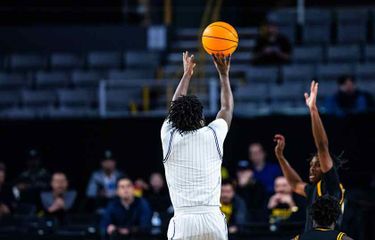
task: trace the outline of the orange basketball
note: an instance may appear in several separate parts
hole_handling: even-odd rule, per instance
[[[218,21],[211,24],[207,26],[203,32],[202,37],[202,43],[205,50],[208,54],[219,53],[226,55],[232,54],[237,48],[239,40],[237,32],[231,25],[225,22]]]

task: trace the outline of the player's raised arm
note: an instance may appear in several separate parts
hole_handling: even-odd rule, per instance
[[[218,113],[216,118],[220,118],[224,119],[227,123],[229,128],[230,127],[232,119],[234,103],[233,98],[233,96],[230,84],[229,77],[230,64],[231,56],[225,56],[221,54],[215,54],[211,55],[213,56],[214,63],[219,74],[220,79],[221,93],[221,107]]]
[[[318,83],[313,80],[311,84],[310,95],[307,93],[303,94],[305,95],[306,104],[310,111],[311,120],[312,124],[312,131],[315,143],[317,150],[318,157],[321,169],[322,169],[323,173],[328,172],[333,166],[333,162],[329,152],[328,142],[328,138],[325,131],[323,124],[319,115],[318,109],[316,105],[316,100],[318,92]]]
[[[183,61],[184,73],[182,79],[181,79],[179,84],[176,89],[172,99],[172,101],[176,100],[179,97],[183,95],[186,95],[189,87],[190,81],[194,71],[194,66],[195,68],[196,64],[194,61],[194,55],[190,55],[189,57],[189,53],[190,52],[187,51],[183,52]]]
[[[294,192],[300,195],[305,196],[306,196],[305,189],[306,184],[301,178],[298,174],[290,165],[284,155],[285,141],[285,140],[284,136],[280,134],[276,134],[274,137],[274,141],[278,144],[275,147],[275,154],[278,160],[282,170],[283,174],[292,188]]]

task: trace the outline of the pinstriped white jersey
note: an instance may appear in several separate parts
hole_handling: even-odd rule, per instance
[[[216,119],[207,126],[201,128],[196,131],[181,135],[176,129],[172,128],[171,124],[166,121],[163,124],[161,131],[161,137],[163,149],[164,163],[165,173],[170,195],[174,208],[197,206],[220,206],[221,180],[221,168],[223,149],[223,145],[228,129],[227,123],[222,119]]]

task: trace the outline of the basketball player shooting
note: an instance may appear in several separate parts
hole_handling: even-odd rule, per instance
[[[328,195],[336,198],[340,200],[340,205],[342,205],[344,200],[344,189],[340,183],[337,168],[339,168],[342,162],[338,160],[334,162],[329,152],[328,139],[327,135],[320,117],[316,102],[318,91],[318,83],[312,80],[310,94],[305,93],[306,104],[310,112],[313,136],[317,152],[311,159],[310,162],[309,177],[310,183],[304,182],[299,175],[290,165],[284,155],[285,141],[284,136],[279,134],[275,135],[274,140],[277,144],[275,148],[275,154],[280,164],[283,173],[292,187],[295,193],[303,196],[307,198],[308,209],[311,207],[315,200],[324,195]],[[311,216],[308,213],[305,226],[305,231],[310,231],[313,227],[313,222]],[[338,219],[338,224],[340,224],[342,218],[342,214]]]
[[[174,210],[174,216],[170,221],[167,235],[169,240],[227,240],[227,226],[225,218],[220,209],[221,173],[221,167],[223,152],[223,143],[231,123],[234,103],[229,80],[230,57],[219,54],[213,55],[213,60],[220,78],[221,92],[221,107],[214,121],[205,126],[205,120],[203,114],[203,106],[196,96],[187,95],[190,81],[194,71],[194,56],[185,51],[183,55],[184,74],[174,94],[167,119],[163,123],[161,130],[161,137],[163,150],[165,174]]]

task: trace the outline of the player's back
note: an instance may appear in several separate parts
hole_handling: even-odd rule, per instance
[[[161,136],[163,145],[165,174],[173,205],[176,208],[198,206],[220,206],[221,174],[221,165],[223,149],[223,144],[228,128],[227,123],[222,119],[218,119],[206,126],[192,132],[181,134],[167,122],[163,124]]]
[[[311,230],[310,230],[301,235],[294,238],[296,240],[318,240],[316,239],[323,240],[342,240],[345,235],[345,233],[334,230],[326,229],[316,228]]]

